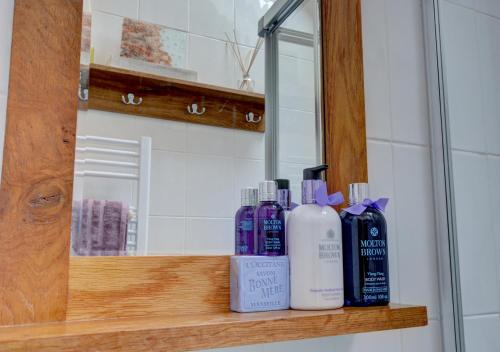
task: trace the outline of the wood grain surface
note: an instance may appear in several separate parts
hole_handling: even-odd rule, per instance
[[[356,182],[368,182],[365,117],[363,62],[361,22],[361,0],[332,0],[322,1],[323,55],[323,85],[325,160],[330,167],[327,174],[329,192],[342,191],[348,200],[348,184]]]
[[[65,319],[67,296],[73,171],[77,102],[76,95],[79,77],[79,59],[82,5],[82,0],[16,0],[15,3],[7,116],[0,201],[0,325],[40,322]]]
[[[423,326],[428,325],[426,307],[393,305],[389,307],[355,308],[348,308],[326,311],[295,311],[291,310],[259,313],[225,313],[151,317],[93,321],[89,322],[70,322],[45,324],[29,327],[16,327],[0,328],[0,351],[36,351],[43,352],[58,351],[62,352],[107,351],[145,352],[164,351],[172,352],[225,347],[348,334]]]
[[[98,319],[155,315],[164,315],[201,314],[219,312],[227,312],[229,308],[229,256],[180,256],[160,257],[150,256],[148,257],[71,257],[70,264],[69,298],[67,320]]]
[[[91,65],[90,71],[88,108],[93,109],[193,123],[260,132],[265,132],[264,112],[265,108],[264,95],[199,83],[131,71],[99,65]],[[143,99],[140,105],[127,105],[122,102],[122,95],[127,96],[128,92]],[[198,104],[200,111],[203,106],[206,110],[202,116],[188,114],[187,106],[194,103]],[[258,123],[247,123],[245,115],[249,112],[253,112],[256,118],[262,116]]]

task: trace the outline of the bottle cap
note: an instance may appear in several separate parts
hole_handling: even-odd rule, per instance
[[[276,201],[277,199],[277,183],[274,181],[264,181],[259,183],[259,201]]]
[[[351,205],[358,204],[362,203],[365,199],[369,197],[369,187],[368,183],[353,183],[349,185],[349,204]]]
[[[324,164],[316,167],[304,169],[303,174],[304,179],[302,183],[302,204],[316,204],[316,192],[318,189],[324,182],[322,179],[322,173],[328,169],[328,165]]]
[[[277,202],[286,210],[290,210],[291,208],[291,193],[289,187],[290,189],[290,181],[287,179],[276,179],[277,187]]]
[[[245,188],[241,189],[241,205],[244,206],[256,206],[258,201],[258,191],[256,188],[252,188],[248,187],[249,188]]]
[[[278,190],[284,189],[289,190],[290,186],[290,181],[287,179],[276,179],[277,187]]]

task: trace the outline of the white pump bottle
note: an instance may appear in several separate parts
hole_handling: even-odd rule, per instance
[[[342,307],[344,303],[342,245],[341,220],[337,212],[331,206],[321,206],[316,203],[315,195],[317,190],[322,184],[321,173],[327,169],[327,164],[304,170],[304,179],[302,185],[302,205],[294,209],[288,218],[288,231],[290,270],[291,309],[312,310],[333,309]]]

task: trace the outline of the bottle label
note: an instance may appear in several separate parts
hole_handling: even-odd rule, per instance
[[[285,228],[282,214],[280,215],[272,214],[270,218],[260,219],[257,225],[259,249],[258,252],[261,255],[286,255],[285,240]]]
[[[282,231],[282,221],[279,219],[264,219],[263,222],[263,228],[267,235],[265,239],[264,247],[267,252],[276,252],[281,250],[282,246],[282,242],[279,236]]]
[[[274,232],[275,231],[277,232],[282,231],[282,221],[279,219],[266,219],[262,222],[264,222],[264,231]]]
[[[235,254],[239,255],[252,254],[254,253],[254,248],[253,239],[254,241],[253,230],[254,224],[253,219],[245,219],[239,221],[237,227],[236,245],[236,249]]]
[[[318,245],[318,258],[321,260],[325,260],[329,261],[340,262],[342,253],[342,247],[340,239],[340,236],[336,236],[335,232],[331,229],[327,231],[325,238],[320,241]]]
[[[239,224],[239,230],[242,231],[253,231],[253,220],[241,220]]]
[[[281,248],[281,242],[280,238],[274,237],[266,237],[265,240],[265,247],[266,251],[274,252],[275,251],[279,251]]]
[[[378,239],[379,235],[379,230],[375,227],[371,227],[369,230],[369,238],[364,240],[360,240],[360,247],[361,255],[368,263],[372,262],[374,264],[369,266],[376,270],[367,270],[363,279],[364,283],[362,290],[363,296],[363,300],[367,301],[380,300],[389,300],[389,288],[385,271],[375,269],[382,269],[381,264],[387,260],[387,255],[386,240]]]
[[[322,265],[328,265],[330,268],[341,265],[342,257],[342,247],[340,235],[337,235],[333,229],[329,229],[325,234],[325,238],[321,239],[318,245],[318,258]],[[320,298],[327,301],[335,301],[343,298],[343,287],[325,287],[317,288],[312,288],[308,291],[322,297]]]

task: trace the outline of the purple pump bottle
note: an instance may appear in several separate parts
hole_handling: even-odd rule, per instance
[[[254,225],[258,243],[258,254],[269,256],[282,256],[287,254],[285,234],[285,215],[282,206],[277,203],[277,183],[274,181],[264,181],[259,184],[259,204],[255,211],[254,219]]]
[[[256,239],[254,229],[254,212],[257,204],[258,190],[254,188],[245,188],[241,190],[241,207],[237,212],[235,218],[235,255],[256,255]]]

